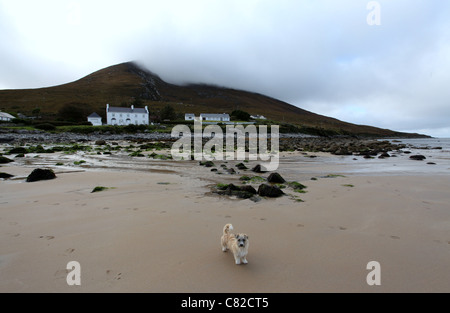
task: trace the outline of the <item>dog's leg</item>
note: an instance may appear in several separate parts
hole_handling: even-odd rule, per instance
[[[233,256],[235,257],[235,261],[236,265],[240,265],[241,263],[241,261],[239,256]]]
[[[243,265],[244,264],[248,264],[248,262],[245,256],[242,258]]]
[[[221,241],[222,251],[225,252],[227,251],[227,245],[225,240],[223,236],[221,239]]]

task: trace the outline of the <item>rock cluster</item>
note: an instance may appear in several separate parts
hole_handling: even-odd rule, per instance
[[[280,138],[280,151],[294,151],[317,152],[327,152],[336,155],[366,155],[373,156],[405,148],[407,146],[403,144],[393,143],[388,141],[364,140],[353,138],[344,138]]]
[[[257,191],[253,186],[249,185],[237,186],[233,184],[220,184],[215,187],[216,190],[212,192],[222,195],[235,196],[241,199],[250,199],[256,202],[262,199],[259,197],[275,198],[282,197],[285,193],[281,189],[279,184],[286,182],[280,174],[276,173],[272,173],[267,179],[267,183],[263,183],[259,186]],[[307,187],[301,185],[305,188]]]
[[[166,140],[172,140],[171,134],[165,133],[147,133],[125,134],[112,134],[104,133],[80,134],[67,132],[61,133],[49,133],[38,130],[27,130],[21,129],[17,130],[5,129],[0,129],[0,143],[19,143],[23,142],[30,143],[57,143],[99,141],[105,140],[108,141],[137,140],[149,141]]]

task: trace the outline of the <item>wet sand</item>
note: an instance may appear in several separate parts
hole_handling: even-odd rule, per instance
[[[341,172],[342,165],[316,160],[310,164],[302,154],[289,153],[283,158],[278,172],[288,181],[298,181],[308,187],[306,193],[298,194],[286,189],[287,196],[255,202],[212,195],[210,186],[218,182],[237,182],[241,175],[255,175],[249,171],[235,175],[218,175],[194,162],[154,161],[132,159],[149,165],[138,168],[129,168],[130,159],[123,158],[103,164],[103,169],[85,155],[89,167],[54,167],[58,179],[26,184],[23,179],[39,162],[48,166],[54,161],[34,160],[30,163],[4,165],[0,170],[17,176],[16,180],[0,181],[0,292],[309,292],[450,292],[450,215],[449,172],[438,175],[399,173],[393,175]],[[220,239],[223,226],[232,222],[236,231],[248,233],[250,240],[248,265],[235,266],[232,254],[221,252]],[[66,264],[75,260],[81,264],[81,286],[68,286]],[[368,286],[366,278],[370,271],[365,268],[370,261],[378,261],[381,266],[381,286]],[[95,186],[113,187],[100,193],[90,193]],[[58,159],[57,154],[48,157]]]

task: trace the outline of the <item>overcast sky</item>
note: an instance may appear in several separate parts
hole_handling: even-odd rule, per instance
[[[104,67],[133,60],[138,61],[167,81],[174,83],[201,82],[258,92],[280,99],[310,111],[354,123],[370,125],[401,131],[413,131],[441,137],[450,137],[450,1],[444,0],[225,0],[124,0],[0,0],[0,89],[35,88],[62,84],[76,80]]]

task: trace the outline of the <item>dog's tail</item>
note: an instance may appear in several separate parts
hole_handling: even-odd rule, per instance
[[[230,230],[233,230],[233,228],[232,224],[226,224],[223,229],[223,234],[226,235],[228,234]]]

